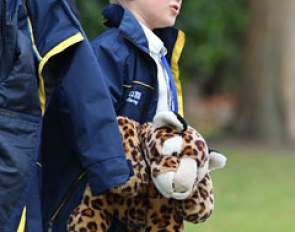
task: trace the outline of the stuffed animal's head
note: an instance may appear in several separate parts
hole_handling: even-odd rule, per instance
[[[194,129],[186,124],[183,118],[171,111],[157,113],[152,123],[143,124],[140,131],[140,142],[145,154],[145,158],[147,163],[150,168],[151,176],[153,182],[160,193],[167,198],[184,199],[191,193],[195,182],[201,181],[207,172],[223,167],[225,165],[226,159],[223,155],[217,152],[209,152],[208,145],[202,136]]]

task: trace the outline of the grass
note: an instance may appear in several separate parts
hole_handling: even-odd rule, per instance
[[[215,193],[215,209],[212,216],[206,222],[199,224],[186,223],[185,228],[185,232],[193,232],[197,231],[208,232],[283,232],[290,232],[294,231],[295,201],[295,150],[284,151],[277,148],[262,149],[258,148],[255,149],[248,145],[243,146],[227,148],[222,149],[228,158],[227,166],[223,169],[219,170],[212,174]]]

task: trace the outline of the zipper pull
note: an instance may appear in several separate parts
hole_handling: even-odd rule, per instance
[[[48,224],[48,232],[52,232],[53,230],[53,221],[49,221]]]

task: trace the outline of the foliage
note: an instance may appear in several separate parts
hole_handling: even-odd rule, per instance
[[[214,147],[219,149],[226,154],[228,160],[227,167],[212,173],[215,193],[215,209],[212,216],[207,222],[196,225],[187,223],[185,227],[185,232],[201,231],[212,232],[247,232],[252,231],[275,232],[282,231],[289,232],[294,231],[294,226],[293,217],[295,213],[295,203],[294,199],[295,191],[295,187],[293,183],[295,176],[294,168],[295,162],[294,149],[290,148],[286,150],[282,147],[278,148],[273,145],[265,144],[264,148],[258,147],[244,141],[244,145],[238,146],[233,144],[221,147],[216,144]]]
[[[93,39],[103,31],[106,29],[102,23],[102,19],[101,12],[102,8],[108,5],[108,1],[106,0],[90,0],[84,1],[86,0],[79,0],[81,1],[77,1],[77,8],[79,9],[80,15],[80,20],[84,30],[89,39],[91,40]]]
[[[202,85],[202,89],[206,89],[206,94],[211,92],[232,90],[236,85],[238,78],[237,78],[240,60],[241,48],[245,29],[246,19],[246,4],[245,0],[197,0],[192,1],[184,1],[182,5],[182,9],[177,21],[177,26],[186,33],[186,45],[180,62],[182,75],[184,79],[198,78],[198,82]],[[77,4],[80,11],[80,18],[85,31],[90,40],[102,32],[106,28],[102,25],[100,13],[102,7],[107,5],[108,1],[89,0],[85,1],[79,0]]]
[[[187,1],[183,2],[182,10],[177,22],[178,27],[184,29],[186,36],[186,44],[181,61],[182,73],[185,78],[198,78],[198,81],[202,83],[209,93],[222,90],[230,90],[236,85],[240,59],[243,39],[246,21],[246,4],[245,0],[200,0],[196,1]]]

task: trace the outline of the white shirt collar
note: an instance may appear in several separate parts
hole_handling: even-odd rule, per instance
[[[150,52],[153,53],[162,55],[166,55],[167,51],[166,46],[165,48],[164,44],[160,38],[152,31],[147,27],[140,22],[139,22],[143,30],[148,41],[149,47]]]

